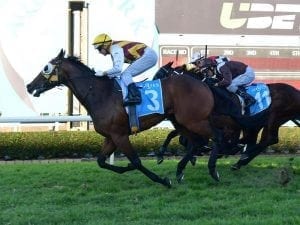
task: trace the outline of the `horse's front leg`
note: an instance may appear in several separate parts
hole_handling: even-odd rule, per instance
[[[213,141],[212,151],[211,151],[209,159],[208,164],[209,173],[211,176],[215,181],[219,181],[220,179],[218,171],[216,169],[216,165],[218,157],[218,154],[220,146],[218,143],[214,142]]]
[[[213,144],[209,159],[208,164],[209,173],[214,180],[219,181],[220,179],[218,171],[216,169],[216,165],[218,157],[219,152],[222,146],[224,146],[224,135],[222,129],[213,128]]]
[[[181,183],[184,177],[184,175],[183,171],[185,168],[188,162],[191,161],[192,165],[195,165],[196,161],[196,157],[194,157],[194,154],[196,149],[194,145],[189,141],[188,142],[186,148],[186,152],[187,152],[177,165],[176,178],[179,184],[180,183]]]
[[[140,158],[139,158],[137,153],[133,148],[129,140],[129,139],[128,135],[114,135],[112,139],[118,148],[124,153],[131,163],[134,168],[139,170],[140,171],[153,181],[161,184],[169,188],[171,187],[171,181],[167,178],[162,179],[162,178],[157,175],[153,172],[152,172],[142,165]]]
[[[125,172],[134,170],[136,169],[132,164],[128,164],[128,166],[126,167],[122,167],[108,164],[106,161],[107,158],[115,151],[116,147],[116,146],[110,138],[105,138],[102,150],[99,154],[97,160],[98,165],[102,168],[110,170],[121,174]]]
[[[241,167],[246,165],[269,146],[278,143],[278,135],[279,125],[273,125],[275,126],[270,126],[264,127],[262,133],[260,142],[257,144],[248,145],[246,150],[242,155],[238,162],[234,165],[237,168],[231,167],[234,169],[238,169]]]
[[[234,170],[239,170],[242,165],[241,159],[244,159],[246,154],[246,158],[248,157],[247,154],[247,152],[251,151],[253,148],[257,143],[258,135],[261,128],[253,128],[255,129],[251,129],[243,130],[243,136],[240,140],[240,143],[245,144],[245,147],[243,151],[241,151],[241,157],[239,161],[231,166],[231,169]]]
[[[174,130],[170,132],[165,140],[163,144],[160,148],[157,154],[157,164],[161,164],[162,163],[164,159],[164,155],[167,150],[167,148],[173,138],[174,138],[178,135],[178,131],[176,130]]]

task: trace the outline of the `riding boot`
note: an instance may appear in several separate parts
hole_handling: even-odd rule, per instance
[[[137,105],[141,103],[141,94],[136,85],[134,84],[136,83],[132,83],[128,85],[128,92],[127,96],[124,101],[124,106],[135,105]]]
[[[239,88],[236,92],[236,94],[237,94],[243,98],[245,103],[245,106],[246,108],[256,103],[256,101],[254,97],[249,94],[244,90],[240,89]]]

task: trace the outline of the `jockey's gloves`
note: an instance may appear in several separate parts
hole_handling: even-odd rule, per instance
[[[95,76],[101,77],[102,76],[104,76],[108,74],[104,71],[99,70],[99,72],[98,70],[95,74]]]

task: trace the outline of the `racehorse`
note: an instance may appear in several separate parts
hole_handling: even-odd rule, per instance
[[[198,145],[196,146],[192,145],[186,138],[181,135],[179,138],[179,143],[185,147],[187,153],[182,160],[181,163],[182,170],[185,166],[182,161],[185,161],[187,164],[187,159],[189,159],[194,166],[196,160],[194,156],[192,155],[193,149],[194,148],[202,148],[203,152],[207,152],[211,148],[207,147],[208,141],[209,141],[207,137],[197,137],[197,141]],[[174,61],[170,61],[170,62],[160,68],[156,73],[153,78],[153,80],[166,78],[167,76],[174,75],[178,75],[183,73],[184,72],[189,75],[195,78],[203,80],[205,75],[201,74],[200,73],[200,77],[196,72],[190,72],[186,71],[185,65],[179,66],[175,68],[172,68],[173,62]],[[180,135],[178,131],[176,130],[172,130],[167,136],[165,140],[159,150],[156,154],[157,158],[157,163],[160,164],[162,163],[164,159],[164,155],[172,139]],[[180,172],[178,167],[177,171],[177,175],[178,174],[182,173]],[[210,127],[207,128],[210,129]]]
[[[238,124],[243,131],[244,135],[240,142],[247,145],[246,150],[237,163],[232,166],[232,169],[240,169],[240,167],[246,165],[267,147],[278,142],[279,141],[278,132],[280,126],[290,120],[296,121],[300,116],[300,91],[290,85],[282,83],[267,84],[270,91],[271,103],[270,107],[264,112],[261,117],[255,115],[253,118],[249,117],[231,116],[235,123]],[[226,142],[225,142],[223,129],[232,121],[225,117],[221,118],[220,115],[210,116],[211,124],[217,137],[214,143],[213,151],[211,153],[209,161],[209,166],[210,170],[214,170],[215,165],[216,167],[217,156]],[[172,64],[171,62],[165,65],[163,70],[159,70],[155,78],[163,79],[165,77],[171,74],[179,76],[179,75],[178,68],[171,68]],[[194,77],[204,80],[206,78],[200,74],[190,73]],[[262,134],[259,142],[257,144],[258,135],[260,130],[262,130]],[[233,123],[229,126],[235,126]],[[183,68],[179,68],[180,72]],[[189,73],[182,73],[185,75]],[[213,86],[212,89],[216,90]],[[165,72],[167,71],[173,71],[171,72]]]
[[[111,79],[107,77],[98,77],[94,76],[95,72],[74,57],[65,57],[65,53],[62,49],[59,54],[48,63],[44,68],[27,86],[27,91],[35,97],[39,97],[41,93],[60,85],[64,85],[68,87],[86,109],[93,120],[95,131],[104,136],[105,138],[102,149],[97,158],[98,165],[103,168],[113,171],[120,174],[129,171],[137,169],[153,181],[161,184],[167,187],[171,187],[171,181],[167,178],[162,178],[145,167],[143,165],[136,151],[130,142],[129,137],[132,134],[130,129],[128,116],[124,107],[122,94],[119,90],[119,86],[115,79]],[[164,106],[164,113],[142,116],[139,121],[140,131],[148,129],[167,118],[171,121],[176,129],[189,138],[195,134],[200,135],[207,135],[203,126],[207,126],[207,119],[213,110],[214,104],[214,99],[212,93],[207,85],[188,76],[175,76],[161,80],[161,84]],[[131,163],[125,167],[107,164],[106,159],[117,149],[121,150]],[[216,176],[218,171],[209,171],[212,173]],[[194,105],[189,101],[194,98]]]
[[[206,153],[210,151],[211,147],[207,146],[209,141],[213,134],[213,132],[210,126],[206,126],[205,128],[207,131],[208,136],[195,136],[193,142],[190,141],[185,137],[179,133],[176,129],[171,131],[166,138],[159,150],[156,154],[158,164],[162,163],[164,159],[164,155],[171,140],[179,135],[179,143],[185,147],[186,153],[183,157],[178,164],[176,174],[177,181],[181,182],[184,176],[183,172],[189,160],[193,166],[195,165],[196,159],[193,155],[201,155]],[[154,76],[153,79],[163,79],[169,76],[188,75],[196,79],[207,82],[208,79],[206,73],[209,73],[210,71],[201,72],[196,70],[187,71],[185,65],[179,66],[175,68],[172,67],[173,62],[171,61],[159,69]],[[243,149],[244,145],[240,144],[239,140],[241,129],[239,126],[234,128],[234,130],[231,129],[231,134],[226,140],[226,145],[224,142],[222,151],[219,151],[219,156],[226,155],[234,155]],[[233,101],[236,100],[236,96],[232,95]],[[209,124],[209,121],[206,122]]]

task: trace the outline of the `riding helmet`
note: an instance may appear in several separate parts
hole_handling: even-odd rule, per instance
[[[94,45],[94,48],[97,49],[104,46],[107,47],[111,46],[112,40],[109,35],[108,35],[104,33],[101,34],[100,34],[95,37],[93,42],[92,45]]]

